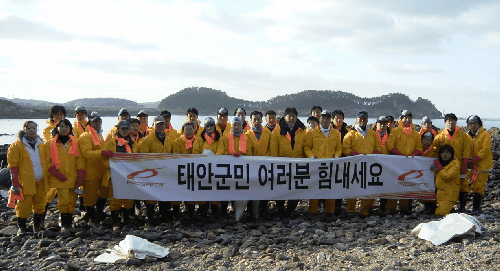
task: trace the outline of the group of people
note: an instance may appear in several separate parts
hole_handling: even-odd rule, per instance
[[[15,207],[19,228],[18,235],[25,234],[27,218],[33,213],[33,231],[38,232],[43,227],[48,204],[57,196],[62,232],[72,227],[74,209],[78,200],[90,227],[97,224],[105,218],[104,209],[108,202],[114,229],[130,226],[134,218],[151,226],[157,224],[156,217],[163,223],[181,216],[181,202],[138,201],[114,198],[108,160],[116,153],[165,153],[198,154],[210,152],[219,155],[231,155],[238,157],[242,155],[321,159],[370,154],[434,157],[436,193],[436,201],[421,201],[425,212],[442,216],[451,212],[458,200],[457,212],[465,212],[470,187],[473,193],[473,213],[479,213],[485,184],[492,166],[491,137],[482,127],[482,120],[476,115],[467,118],[469,131],[465,133],[457,127],[457,117],[453,114],[446,114],[445,119],[446,128],[438,132],[433,128],[431,118],[424,117],[419,132],[413,126],[413,115],[407,110],[403,110],[397,124],[392,116],[380,116],[372,128],[368,127],[368,112],[361,110],[357,112],[355,124],[348,128],[341,110],[330,111],[314,105],[306,124],[301,121],[295,108],[286,108],[281,119],[272,109],[265,112],[253,111],[248,117],[244,108],[237,108],[230,118],[228,108],[218,109],[216,119],[209,117],[202,122],[198,119],[198,111],[194,108],[189,108],[186,113],[186,120],[179,131],[172,127],[170,111],[165,110],[153,118],[153,125],[149,126],[147,113],[141,110],[133,119],[126,108],[119,110],[117,125],[104,137],[102,133],[102,119],[96,111],[88,114],[84,107],[76,107],[75,112],[76,121],[72,124],[67,118],[66,109],[58,105],[50,108],[50,118],[43,132],[43,140],[37,134],[38,125],[32,121],[26,121],[18,135],[18,140],[11,145],[8,152],[8,164],[12,177],[12,185],[19,198]],[[320,203],[324,202],[324,211],[332,216],[348,216],[356,213],[357,199],[347,199],[346,209],[342,208],[342,199],[309,199],[308,212],[313,216],[320,211]],[[207,202],[185,202],[187,216],[195,216],[196,210],[201,216],[228,216],[228,202]],[[275,202],[276,215],[291,215],[298,205],[298,200],[279,201]],[[380,199],[380,213],[396,213],[398,205],[398,199]],[[374,208],[374,199],[360,199],[359,216],[368,216]],[[269,201],[260,201],[258,205],[250,204],[246,207],[258,212],[269,213]],[[399,211],[404,214],[412,213],[412,204],[410,200],[399,199]],[[134,210],[145,204],[146,218],[143,222]]]

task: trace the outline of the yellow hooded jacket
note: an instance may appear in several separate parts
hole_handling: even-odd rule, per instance
[[[193,143],[193,147],[192,154],[202,154],[205,149],[211,151],[215,154],[217,153],[219,144],[220,144],[221,140],[220,132],[219,134],[218,131],[215,131],[215,137],[211,144],[206,140],[204,140],[205,133],[201,133],[203,134],[199,137],[196,137]]]
[[[232,133],[232,132],[226,136],[223,136],[220,141],[221,141],[218,146],[217,154],[225,155],[229,154],[229,137]],[[255,154],[253,153],[256,153],[252,140],[245,134],[247,142],[246,153],[243,155],[247,156],[251,156]],[[239,149],[239,145],[240,137],[234,137],[234,147],[235,151]]]
[[[50,188],[74,188],[78,177],[77,172],[79,170],[85,170],[85,163],[84,159],[81,154],[81,152],[79,156],[74,156],[69,153],[72,144],[72,140],[68,140],[64,148],[63,144],[57,143],[57,149],[59,156],[59,161],[60,167],[58,171],[66,176],[67,181],[62,182],[53,175],[49,173],[48,178]],[[47,168],[54,166],[51,155],[50,150],[50,145],[53,139],[45,143],[47,164]]]
[[[352,129],[348,133],[344,138],[343,145],[343,154],[346,156],[350,156],[350,152],[353,151],[358,153],[367,154],[372,154],[377,149],[382,155],[383,151],[382,146],[375,131],[371,130],[372,129],[367,129],[367,133],[365,138],[358,130]]]
[[[49,121],[46,121],[47,126],[43,131],[44,141],[47,142],[51,140],[53,138],[52,133],[51,131],[56,128],[56,124],[54,124],[51,120],[47,120]]]
[[[313,156],[317,158],[327,158],[340,157],[342,154],[342,150],[341,135],[339,131],[335,129],[330,125],[330,132],[327,139],[321,131],[319,126],[309,132],[305,141],[304,148],[305,156],[309,158]]]
[[[172,138],[168,137],[166,134],[165,139],[165,140],[163,144],[162,143],[158,138],[155,132],[152,132],[146,137],[142,139],[140,144],[138,148],[140,153],[172,153],[173,149],[173,142]]]
[[[98,134],[100,142],[100,145],[95,145],[92,140],[92,136],[90,132],[85,132],[79,137],[78,142],[80,153],[84,160],[85,166],[85,180],[92,180],[102,178],[105,169],[102,160],[101,152],[104,146],[104,141],[102,135]]]
[[[401,127],[402,127],[402,123],[397,129],[391,130],[386,147],[389,152],[395,147],[397,149],[405,155],[412,155],[415,150],[419,150],[421,153],[423,149],[419,133],[414,130],[409,134],[406,134]]]
[[[478,155],[481,159],[478,165],[478,171],[480,172],[488,170],[493,168],[493,157],[491,149],[492,149],[492,144],[491,135],[481,127],[480,127],[476,135],[473,139],[469,133],[468,136],[470,144],[470,149],[471,159]]]
[[[261,136],[259,140],[256,139],[255,132],[251,129],[245,132],[246,136],[252,140],[253,144],[255,147],[255,151],[254,155],[259,156],[269,156],[270,154],[270,142],[272,133],[271,132],[267,127],[263,127]]]
[[[436,136],[432,144],[434,152],[438,152],[441,146],[446,145],[450,145],[454,148],[455,154],[455,158],[462,162],[462,159],[470,157],[470,142],[467,134],[458,128],[453,138],[453,142],[451,142],[447,135],[448,135],[448,128],[440,131]]]
[[[78,139],[84,132],[85,134],[86,128],[87,123],[88,125],[88,121],[84,121],[84,122],[80,124],[78,121],[75,121],[73,125],[73,129],[72,129],[75,139]],[[82,128],[81,126],[83,126],[83,130],[82,132]]]

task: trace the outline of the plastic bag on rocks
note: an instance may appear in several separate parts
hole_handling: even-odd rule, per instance
[[[144,239],[131,235],[127,235],[119,244],[114,246],[113,249],[108,249],[107,252],[95,258],[94,261],[104,263],[119,263],[126,260],[131,259],[143,259],[147,256],[157,258],[163,258],[167,256],[169,252],[169,249],[156,244],[151,243]]]

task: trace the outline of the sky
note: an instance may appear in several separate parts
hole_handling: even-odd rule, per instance
[[[44,100],[61,103],[80,98],[105,97],[123,98],[140,102],[156,102],[187,87],[207,87],[224,91],[230,96],[259,102],[280,95],[296,93],[306,90],[338,90],[364,97],[373,97],[397,92],[405,94],[415,100],[419,97],[430,100],[438,109],[464,118],[474,113],[484,118],[499,118],[500,88],[500,1],[420,0],[411,1],[363,0],[341,1],[328,0],[220,1],[158,1],[150,0],[132,1],[2,0],[0,4],[0,97]],[[319,105],[332,110],[342,108],[330,108],[318,101]]]

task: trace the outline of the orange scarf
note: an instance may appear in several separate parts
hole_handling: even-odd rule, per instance
[[[453,136],[451,136],[448,129],[446,129],[446,133],[447,137],[450,141],[452,143],[458,131],[458,127],[456,126],[454,131]]]
[[[87,130],[90,131],[92,139],[94,145],[100,145],[100,139],[97,133],[94,128],[93,128],[89,125],[87,125]]]
[[[383,137],[380,137],[380,134],[378,130],[377,133],[376,133],[382,146],[385,147],[386,144],[388,140],[388,133],[386,132]]]
[[[403,127],[402,130],[405,134],[409,135],[411,134],[413,130],[412,128],[413,124],[412,124],[408,127]]]
[[[124,139],[125,138],[121,138],[117,136],[116,139],[118,143],[119,146],[125,146],[125,149],[127,153],[131,153],[132,151],[129,144],[128,145],[129,141]]]
[[[184,138],[186,142],[185,149],[189,149],[193,147],[193,142],[195,138],[195,137],[194,135],[192,139],[187,139],[183,134],[183,138]]]
[[[164,130],[167,135],[168,133],[169,135],[170,131],[172,131],[172,129],[173,129],[171,124],[170,124],[167,126],[169,127]]]
[[[241,133],[239,143],[239,153],[244,154],[246,154],[247,144],[247,142],[246,137],[244,133]],[[231,132],[228,138],[229,140],[228,144],[229,154],[233,154],[235,153],[234,140],[234,134]]]
[[[58,133],[54,138],[50,144],[50,150],[52,161],[56,168],[57,169],[61,168],[60,167],[59,160],[59,154],[57,148],[57,141],[59,137]],[[79,156],[80,154],[78,149],[78,145],[76,140],[72,135],[68,135],[71,141],[71,146],[69,152],[71,155],[75,156]]]
[[[208,142],[211,146],[215,138],[215,132],[210,136],[208,136],[207,133],[204,133],[204,137],[207,142]]]
[[[424,150],[424,153],[423,151],[422,156],[426,156],[424,155],[429,152],[432,148],[432,145],[430,145],[428,149]]]
[[[287,133],[286,137],[289,141],[290,143],[291,141],[291,137],[289,133]],[[302,129],[300,128],[296,130],[295,134],[296,134]],[[319,129],[319,125],[317,128]]]

